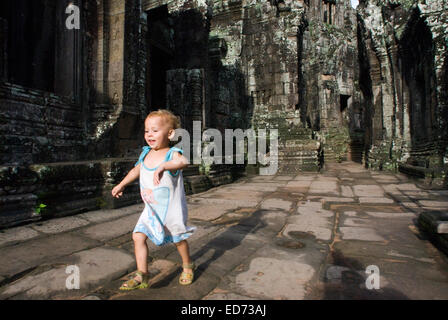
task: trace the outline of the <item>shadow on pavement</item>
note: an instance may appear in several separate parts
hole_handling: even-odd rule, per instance
[[[366,289],[366,281],[367,275],[361,275],[366,266],[354,258],[346,257],[339,249],[331,252],[332,264],[338,266],[345,267],[343,271],[341,271],[340,278],[335,281],[324,282],[320,298],[324,300],[410,300],[407,296],[401,292],[392,288],[382,287],[380,282],[380,289]]]
[[[212,256],[197,265],[197,269],[195,271],[195,281],[197,281],[201,276],[210,266],[214,262],[227,252],[240,246],[245,237],[249,234],[254,233],[266,227],[266,223],[262,221],[261,217],[267,210],[260,209],[254,212],[248,217],[241,219],[237,224],[230,227],[225,231],[201,246],[199,250],[195,252],[191,255],[192,260],[197,262],[210,251],[213,251]],[[161,288],[169,285],[169,283],[177,276],[181,270],[181,267],[167,277],[153,285],[152,288]],[[239,257],[239,261],[245,259],[245,257]]]

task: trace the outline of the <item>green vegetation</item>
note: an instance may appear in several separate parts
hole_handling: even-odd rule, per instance
[[[45,203],[41,203],[36,207],[35,206],[34,211],[36,215],[41,215],[47,206],[48,205],[43,204]]]
[[[97,197],[96,199],[96,203],[97,207],[101,208],[101,209],[106,207],[107,206],[107,202],[101,197]]]

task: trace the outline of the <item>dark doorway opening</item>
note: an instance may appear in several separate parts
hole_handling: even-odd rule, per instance
[[[0,22],[7,33],[0,47],[6,47],[7,63],[6,74],[6,78],[9,82],[31,88],[54,92],[55,42],[56,14],[56,4],[42,0],[25,1],[27,0],[4,0],[0,2]]]
[[[409,23],[409,27],[402,37],[398,52],[402,62],[402,73],[406,85],[404,90],[407,94],[404,95],[403,103],[408,105],[408,109],[410,120],[410,131],[412,147],[417,152],[415,156],[413,154],[407,162],[416,161],[414,165],[426,167],[427,159],[421,150],[429,150],[428,145],[431,145],[437,138],[437,132],[434,124],[437,118],[437,106],[435,90],[436,76],[434,70],[434,45],[431,31],[426,22],[424,17],[421,16],[420,11],[415,9]]]
[[[174,45],[173,32],[170,23],[168,10],[166,5],[148,11],[148,46],[147,91],[147,103],[149,107],[149,111],[166,108],[166,71],[171,68],[171,61],[174,56]]]
[[[350,96],[341,94],[340,97],[339,115],[339,119],[340,125],[345,126],[343,125],[348,125],[348,119],[347,114],[348,102],[350,98]]]
[[[342,113],[347,109],[348,105],[348,99],[351,97],[348,95],[340,95],[340,112]]]

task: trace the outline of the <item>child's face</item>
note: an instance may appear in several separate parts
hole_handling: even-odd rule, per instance
[[[170,146],[169,145],[169,141],[174,135],[174,131],[164,119],[158,116],[154,116],[145,120],[145,134],[144,136],[147,143],[151,148],[156,150]]]

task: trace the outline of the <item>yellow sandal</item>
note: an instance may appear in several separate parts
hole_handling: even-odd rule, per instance
[[[149,275],[148,273],[144,273],[140,271],[135,272],[135,277],[125,282],[119,289],[120,290],[126,290],[126,291],[130,290],[147,288],[148,286],[149,279]],[[141,282],[137,280],[136,279],[137,276],[140,276],[142,280]]]
[[[186,269],[190,269],[193,271],[190,273],[183,271],[179,279],[179,283],[182,285],[189,285],[193,282],[194,278],[194,271],[195,267],[196,267],[194,263],[190,263],[192,264],[184,264],[183,263],[182,268]]]

